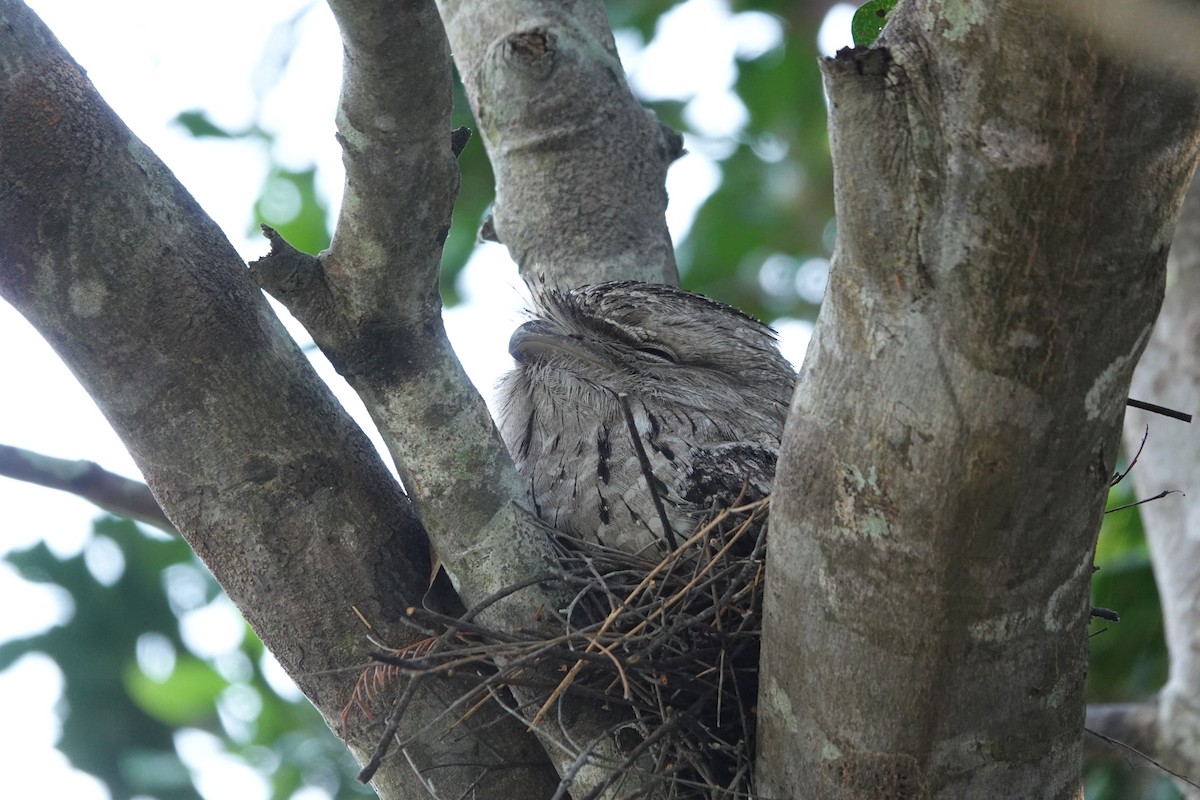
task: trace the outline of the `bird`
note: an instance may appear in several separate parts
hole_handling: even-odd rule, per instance
[[[528,483],[536,516],[559,531],[577,539],[657,559],[671,552],[714,507],[769,494],[785,421],[797,377],[770,328],[733,307],[673,286],[633,281],[614,281],[568,288],[533,286],[530,319],[512,333],[508,349],[516,365],[498,384],[498,428],[522,478]],[[647,466],[663,511],[660,515],[648,483]],[[639,457],[633,429],[646,458]]]

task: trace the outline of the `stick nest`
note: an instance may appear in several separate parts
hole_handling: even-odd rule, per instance
[[[558,560],[542,578],[512,588],[456,619],[417,608],[409,609],[409,618],[430,636],[408,648],[371,654],[379,665],[363,674],[350,705],[367,710],[366,699],[398,679],[406,683],[394,705],[378,751],[359,778],[368,781],[400,726],[406,705],[420,682],[432,679],[471,676],[469,691],[452,704],[451,712],[463,716],[491,697],[547,735],[569,697],[615,711],[612,731],[627,758],[621,763],[603,764],[608,780],[586,797],[593,798],[638,774],[630,786],[655,787],[656,796],[681,800],[754,797],[752,783],[767,504],[764,500],[714,512],[688,539],[659,562],[552,532]],[[537,632],[494,631],[473,621],[491,603],[534,582],[560,584],[572,598],[564,610],[546,610],[552,619]],[[555,737],[573,754],[576,770],[598,758],[586,743],[574,743],[559,730]],[[505,688],[534,687],[542,705],[517,708]],[[401,746],[429,732],[418,730],[402,738]]]

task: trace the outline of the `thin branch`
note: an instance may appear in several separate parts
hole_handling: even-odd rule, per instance
[[[1139,703],[1089,704],[1086,709],[1085,728],[1117,739],[1141,750],[1149,751],[1157,749],[1160,734],[1159,705],[1154,702]],[[1085,738],[1087,756],[1092,757],[1109,753],[1108,749]]]
[[[106,512],[148,524],[173,534],[178,533],[145,484],[108,471],[92,461],[63,459],[12,446],[0,445],[0,475],[38,485],[67,492],[90,502]]]
[[[1085,731],[1107,743],[1125,750],[1139,757],[1150,764],[1175,778],[1195,788],[1200,789],[1200,785],[1186,776],[1171,769],[1159,761],[1140,750],[1119,740],[1100,733],[1089,728],[1085,728]]]
[[[1149,430],[1149,426],[1146,425],[1141,440],[1137,449],[1127,468],[1122,472],[1114,474],[1110,481],[1110,488],[1117,485],[1127,477],[1137,463],[1143,452],[1148,438]]]
[[[671,525],[668,518],[656,485],[656,479],[637,429],[628,394],[623,392],[618,394],[618,398],[621,405],[627,426],[638,460],[647,483],[647,488],[659,517],[664,536],[671,550],[675,550],[678,545]]]
[[[400,725],[406,710],[420,684],[420,676],[415,676],[406,686],[404,691],[397,696],[387,720],[384,732],[380,738],[379,743],[366,764],[356,777],[358,781],[365,784],[370,781],[378,769],[384,758]]]
[[[1193,415],[1188,413],[1174,410],[1163,406],[1136,400],[1131,398],[1127,398],[1127,406],[1155,413],[1182,421],[1188,423],[1192,423]]]
[[[1164,490],[1158,494],[1151,497],[1140,500],[1109,509],[1105,511],[1106,514],[1135,507],[1147,503],[1158,500],[1175,493],[1183,494],[1182,490]]]

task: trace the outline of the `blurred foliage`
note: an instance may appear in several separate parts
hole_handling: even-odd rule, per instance
[[[160,543],[145,539],[131,522],[108,519],[95,523],[94,537],[105,537],[119,547],[127,565],[118,581],[106,587],[93,578],[81,555],[59,561],[43,543],[7,557],[26,580],[57,584],[69,593],[75,610],[68,623],[33,637],[0,645],[0,670],[28,652],[42,652],[54,659],[65,678],[64,699],[67,707],[59,746],[75,766],[103,780],[118,800],[145,792],[161,798],[189,798],[195,795],[186,769],[173,752],[174,722],[165,722],[132,702],[122,690],[140,637],[148,633],[160,634],[178,650],[182,650],[177,619],[164,596],[160,576],[167,567],[192,559],[190,549],[180,540]],[[140,780],[136,762],[158,761],[159,784],[150,788]]]
[[[816,33],[827,3],[737,2],[734,10],[769,13],[783,29],[783,44],[754,58],[738,61],[734,90],[749,112],[749,123],[733,140],[707,140],[687,122],[686,99],[645,102],[668,124],[689,136],[705,152],[719,152],[720,185],[701,207],[687,238],[677,243],[677,256],[685,287],[720,298],[767,320],[785,315],[815,318],[816,306],[788,288],[800,264],[812,258],[826,258],[831,254],[832,172],[826,133],[826,108],[817,64]],[[255,209],[255,224],[269,223],[300,249],[314,254],[329,244],[327,212],[314,190],[313,172],[290,172],[273,161],[263,194]],[[481,139],[473,137],[459,158],[462,179],[452,227],[444,248],[442,286],[446,304],[458,303],[455,280],[475,247],[479,228],[494,197],[494,179]],[[642,42],[652,41],[660,16],[681,3],[615,0],[607,5],[614,28],[635,32]],[[196,137],[248,137],[263,140],[270,155],[272,135],[256,124],[241,130],[224,130],[199,109],[180,114],[175,121]],[[279,54],[294,33],[297,20],[288,20],[264,57],[269,63],[259,70],[260,91],[279,76],[287,59]],[[777,276],[769,291],[760,283],[759,269],[774,254],[783,254],[791,276]],[[452,127],[477,128],[460,83],[456,80]]]
[[[816,305],[800,300],[788,281],[778,281],[771,293],[761,286],[758,271],[771,254],[784,254],[796,265],[812,258],[828,257],[833,249],[824,234],[833,218],[832,169],[826,127],[826,111],[821,80],[817,68],[816,25],[802,17],[780,18],[785,27],[784,45],[753,60],[740,62],[735,90],[751,114],[749,124],[730,155],[721,162],[723,181],[700,209],[688,237],[676,247],[685,285],[769,319],[784,315],[815,318]]]
[[[727,153],[719,159],[722,182],[699,210],[687,237],[675,245],[684,287],[721,299],[767,320],[786,315],[814,319],[817,305],[802,300],[791,287],[800,264],[812,258],[827,258],[833,250],[828,232],[833,218],[832,171],[826,128],[826,110],[815,37],[829,3],[763,2],[733,2],[734,11],[767,13],[777,20],[783,31],[782,45],[752,59],[738,60],[734,90],[749,112],[749,122],[735,141],[709,142]],[[678,3],[608,2],[609,14],[615,28],[633,29],[647,42],[653,38],[660,15]],[[703,137],[688,124],[685,103],[676,100],[645,103],[666,123],[703,143]],[[777,277],[768,291],[760,281],[760,268],[774,254],[785,255],[790,275]]]
[[[442,264],[442,291],[444,300],[449,306],[459,302],[456,279],[476,246],[479,231],[494,198],[494,176],[480,137],[473,134],[458,158],[461,181],[450,232],[444,245]],[[478,129],[456,70],[452,124],[453,129],[465,127],[474,132]]]
[[[259,198],[253,208],[255,229],[264,224],[276,229],[286,240],[300,251],[315,254],[328,247],[331,240],[329,210],[316,191],[316,168],[294,171],[273,165]]]
[[[183,570],[202,586],[194,602],[211,602],[219,590],[182,541],[145,534],[130,522],[108,518],[96,522],[94,539],[113,543],[125,561],[119,578],[107,586],[94,577],[81,556],[57,560],[44,545],[8,557],[28,580],[58,584],[71,596],[75,611],[68,622],[37,636],[0,645],[0,670],[27,652],[45,652],[57,662],[65,678],[62,748],[73,764],[105,781],[116,800],[140,796],[168,799],[198,797],[191,775],[176,753],[174,735],[181,726],[220,736],[227,751],[255,766],[270,782],[273,797],[282,800],[303,786],[318,786],[337,799],[370,795],[352,779],[357,767],[307,702],[281,698],[263,678],[262,646],[248,629],[236,665],[190,654],[180,634],[180,618],[187,610],[171,599],[171,583]],[[832,171],[826,132],[826,109],[817,65],[816,32],[829,2],[733,1],[735,11],[763,11],[778,20],[785,34],[781,46],[738,63],[734,90],[749,112],[748,125],[732,141],[708,142],[687,124],[686,98],[648,103],[665,122],[693,137],[703,151],[718,153],[721,183],[700,208],[690,234],[676,246],[684,284],[769,319],[784,315],[813,318],[817,308],[793,289],[802,263],[829,258],[833,245]],[[1156,589],[1137,511],[1133,509],[1106,516],[1097,551],[1092,603],[1119,611],[1121,622],[1093,624],[1088,692],[1090,703],[1149,699],[1166,677],[1166,655]],[[273,161],[254,213],[254,224],[269,223],[300,249],[314,254],[328,245],[331,220],[316,190],[314,169],[290,170]],[[462,184],[443,258],[443,289],[448,303],[457,302],[454,280],[470,255],[493,195],[493,177],[481,141],[475,136],[459,158]],[[1171,783],[1148,767],[1119,760],[1088,765],[1086,795],[1093,800],[1178,797]],[[662,0],[612,0],[607,4],[614,27],[633,32],[650,43],[662,14],[679,4]],[[274,35],[254,80],[263,95],[289,61],[301,12]],[[181,114],[176,121],[196,137],[250,137],[262,140],[269,155],[272,136],[257,125],[238,131],[224,130],[199,109]],[[138,648],[149,640],[174,655],[169,672],[150,675],[139,665]],[[231,699],[248,694],[261,709],[248,721],[220,711]],[[475,127],[461,85],[456,86],[453,126]],[[1131,502],[1126,481],[1113,491],[1112,505]],[[770,260],[778,274],[764,282],[763,265]]]
[[[696,140],[705,151],[724,151],[718,161],[722,177],[719,186],[700,208],[688,236],[675,245],[683,286],[728,302],[764,319],[787,315],[813,319],[818,308],[789,288],[801,263],[813,258],[828,258],[832,251],[830,232],[833,218],[832,171],[826,128],[826,107],[817,62],[816,33],[828,3],[736,2],[735,11],[761,11],[774,17],[783,28],[783,44],[757,57],[736,62],[738,74],[733,89],[749,111],[749,123],[734,141],[708,141],[688,123],[685,100],[643,100],[664,122]],[[443,262],[443,290],[448,302],[454,302],[453,280],[469,256],[479,224],[494,192],[492,174],[479,140],[474,140],[460,159],[463,178],[453,229]],[[606,3],[613,28],[634,31],[643,42],[651,42],[662,14],[681,4],[676,2],[619,0]],[[769,290],[759,282],[760,267],[773,254],[783,254],[791,274],[775,280]],[[454,124],[475,127],[461,86],[457,87]]]
[[[181,617],[218,599],[221,590],[182,539],[144,532],[130,521],[106,516],[96,521],[91,542],[83,554],[59,559],[43,544],[6,556],[26,581],[58,585],[69,595],[73,611],[65,623],[35,636],[0,644],[0,671],[28,653],[44,653],[56,662],[65,679],[59,748],[74,766],[104,781],[114,800],[152,797],[161,800],[194,800],[200,796],[189,770],[176,753],[175,734],[181,728],[201,730],[221,738],[226,751],[257,769],[271,787],[271,800],[286,800],[302,787],[315,786],[342,800],[373,795],[354,780],[358,766],[305,699],[284,699],[271,688],[262,671],[263,646],[247,626],[240,650],[220,658],[203,658],[190,653],[180,633]],[[86,553],[99,547],[117,579],[100,581],[86,563]],[[246,708],[258,708],[251,720],[244,719]]]
[[[1148,700],[1166,680],[1168,667],[1160,603],[1140,516],[1135,507],[1106,513],[1098,540],[1095,561],[1098,569],[1092,580],[1092,605],[1117,611],[1121,621],[1114,623],[1098,619],[1093,622],[1090,642],[1091,658],[1087,701],[1094,703],[1126,702]],[[1111,491],[1108,506],[1112,509],[1134,502],[1131,483],[1126,479]],[[1178,496],[1169,496],[1152,502],[1178,502]]]
[[[1092,605],[1118,612],[1120,622],[1093,619],[1090,633],[1090,657],[1087,690],[1088,704],[1149,701],[1166,680],[1168,665],[1161,610],[1148,549],[1137,507],[1113,510],[1136,501],[1128,477],[1110,491],[1108,507],[1098,539],[1095,560],[1097,570],[1092,581]],[[1182,797],[1169,777],[1143,761],[1111,746],[1103,749],[1107,758],[1085,764],[1085,796],[1090,800],[1125,800],[1132,798],[1171,800]],[[1178,502],[1178,498],[1170,495],[1154,502]]]
[[[182,127],[194,138],[232,138],[247,135],[246,131],[241,133],[227,130],[219,126],[209,118],[208,113],[201,108],[182,112],[175,117],[174,122]]]

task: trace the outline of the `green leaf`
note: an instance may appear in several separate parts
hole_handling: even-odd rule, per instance
[[[191,110],[181,112],[177,115],[174,121],[183,127],[195,138],[232,138],[239,134],[225,130],[212,121],[204,110]]]
[[[862,47],[869,46],[874,43],[882,31],[887,22],[888,16],[899,0],[870,0],[857,10],[852,19],[852,36],[855,46]]]
[[[180,726],[190,724],[212,717],[217,698],[221,691],[228,687],[229,683],[208,664],[193,657],[184,657],[179,660],[171,674],[163,681],[155,681],[133,665],[125,672],[125,684],[131,698],[146,712],[155,718],[171,726]]]

